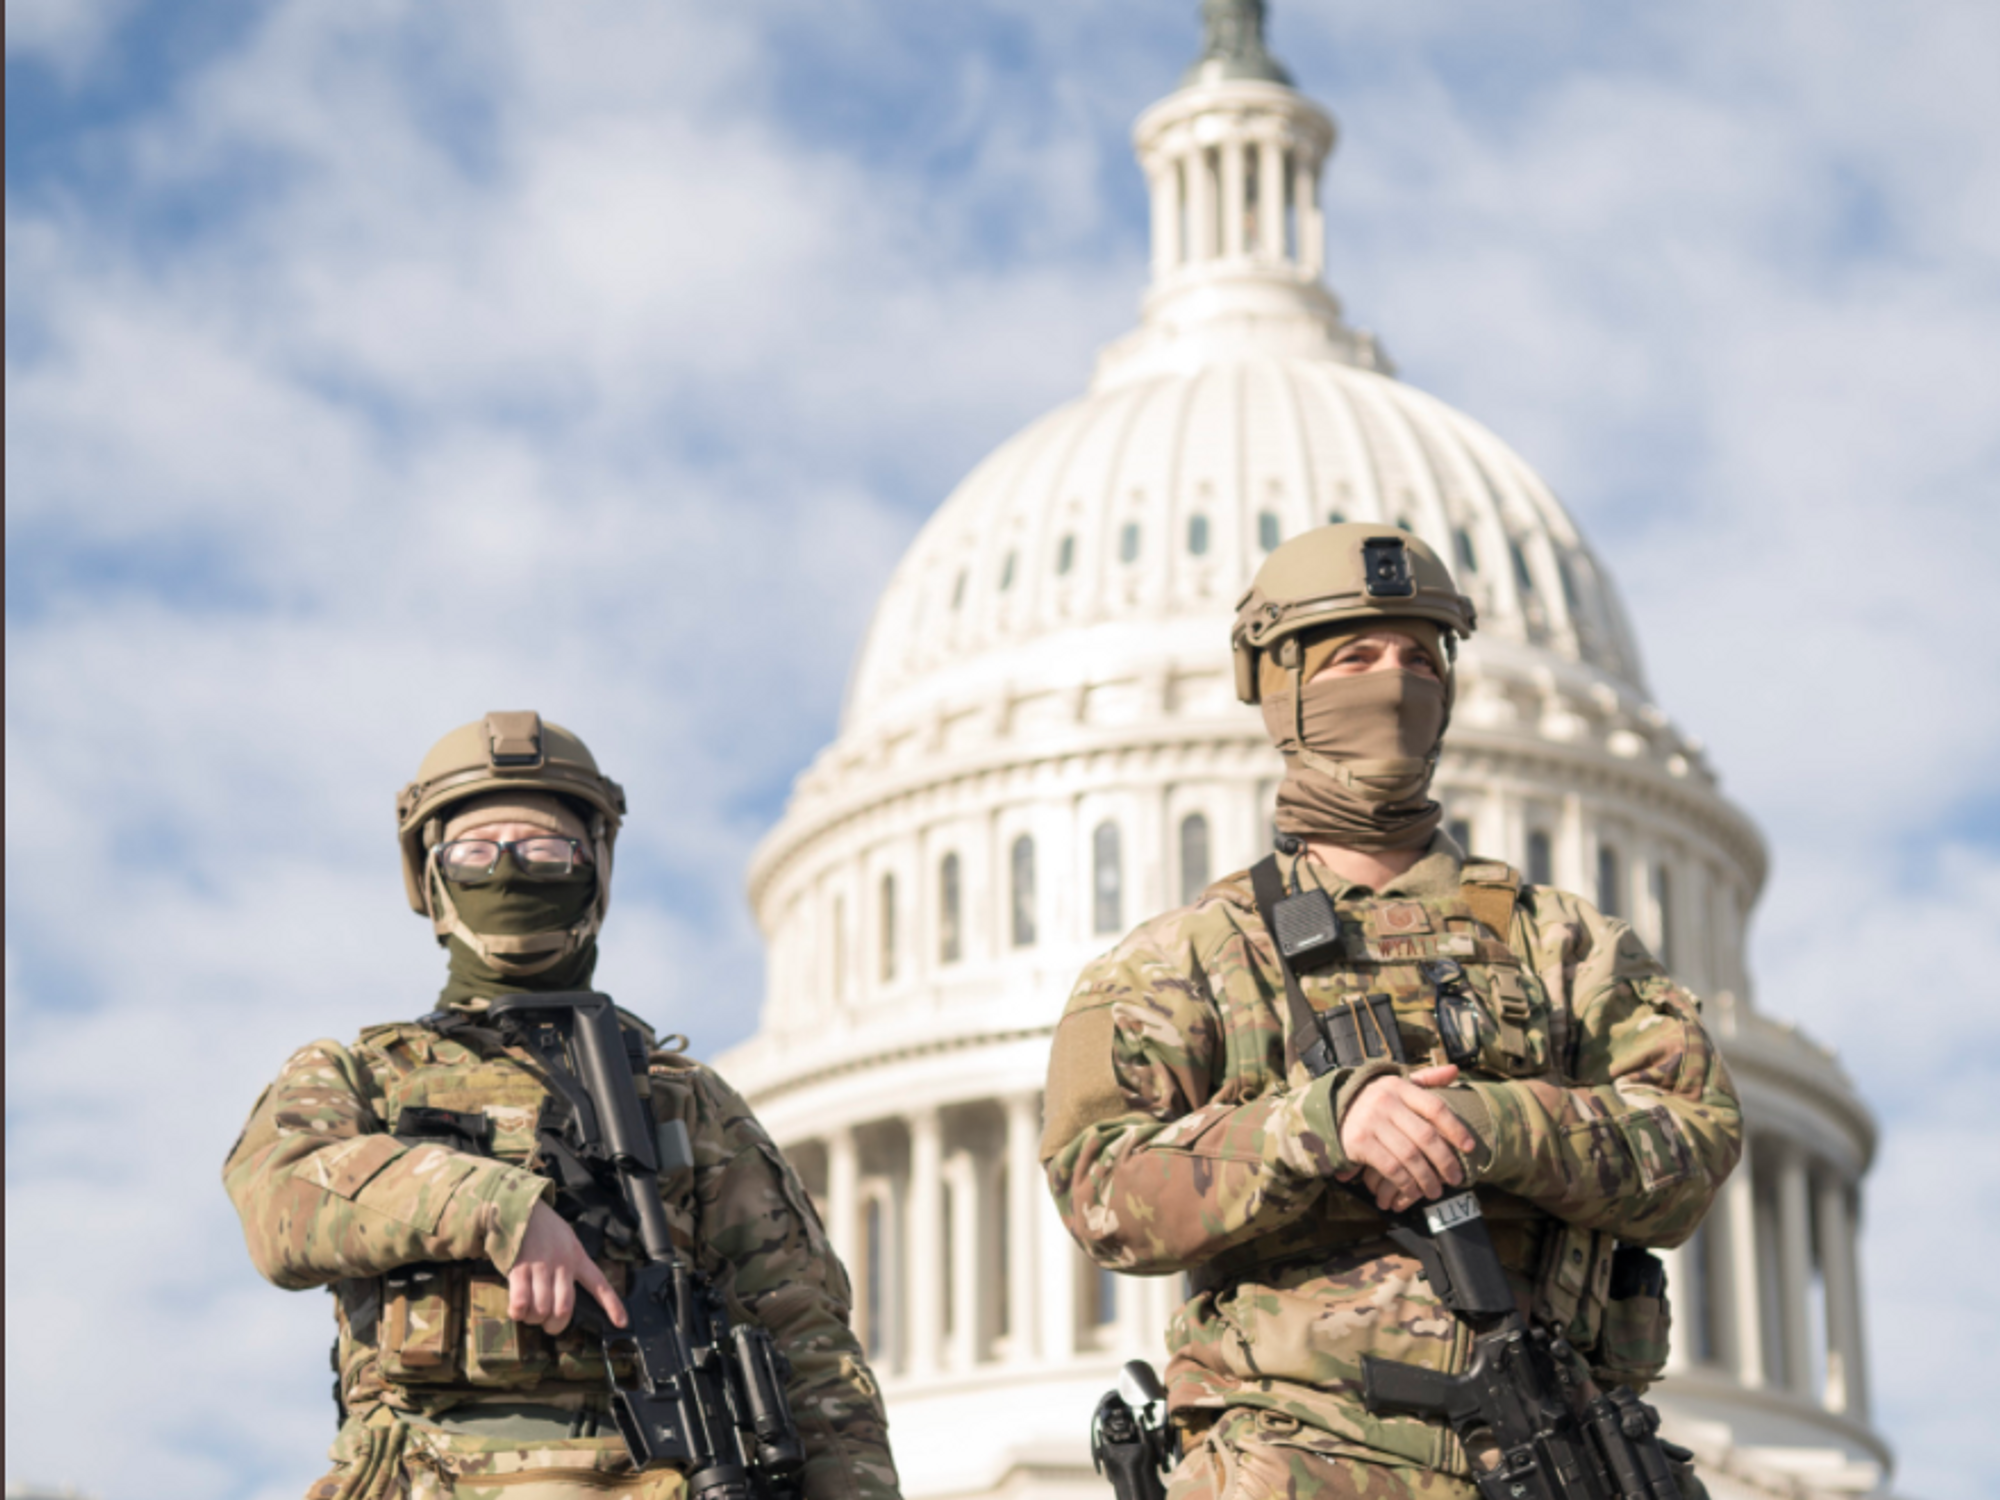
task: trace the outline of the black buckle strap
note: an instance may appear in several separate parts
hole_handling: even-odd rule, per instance
[[[1381,994],[1348,997],[1346,1007],[1330,1016],[1316,1011],[1304,995],[1295,971],[1295,960],[1324,964],[1339,948],[1339,925],[1332,904],[1323,889],[1286,895],[1276,855],[1267,855],[1250,869],[1253,892],[1261,919],[1270,935],[1286,990],[1288,1017],[1286,1047],[1288,1068],[1302,1063],[1312,1077],[1322,1076],[1338,1067],[1357,1067],[1373,1057],[1405,1062],[1390,996]]]
[[[483,1156],[489,1154],[493,1127],[492,1119],[482,1112],[464,1112],[429,1106],[404,1106],[397,1116],[391,1134],[406,1144],[429,1142],[445,1144],[470,1154]]]

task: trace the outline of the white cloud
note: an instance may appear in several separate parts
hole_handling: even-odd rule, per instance
[[[6,50],[11,57],[36,58],[68,80],[75,81],[87,71],[116,27],[136,8],[137,0],[11,0],[5,11]]]
[[[1186,20],[1118,6],[997,6],[973,18],[1033,60],[1032,80],[887,8],[484,7],[478,16],[384,5],[277,7],[92,149],[93,173],[9,184],[8,1058],[10,1470],[165,1497],[296,1493],[324,1444],[323,1303],[255,1285],[214,1174],[258,1086],[297,1042],[426,1005],[437,957],[395,882],[387,804],[431,736],[490,707],[533,703],[585,733],[635,802],[603,982],[708,1049],[747,1030],[761,957],[735,882],[776,792],[825,736],[873,594],[927,505],[1014,425],[1080,388],[1096,344],[1128,323],[1142,267],[1103,190],[1125,166],[1122,111],[1163,88],[1192,43]],[[1279,12],[1279,50],[1348,131],[1329,183],[1336,288],[1422,382],[1506,435],[1565,491],[1631,596],[1663,704],[1706,737],[1778,856],[1758,942],[1764,1002],[1840,1046],[1888,1118],[1869,1222],[1878,1389],[1913,1492],[1958,1494],[1977,1341],[1907,1337],[1962,1309],[1897,1274],[1931,1256],[1938,1199],[1992,1233],[1998,1165],[1976,1111],[1993,1092],[1994,852],[1943,844],[1934,831],[2000,764],[1992,381],[2000,125],[1980,68],[1999,42],[1990,12],[1954,5],[1772,7],[1757,28],[1714,4],[1602,23],[1587,6],[1482,11],[1419,3]],[[111,44],[116,8],[9,9],[9,47],[81,75]],[[922,104],[918,123],[870,136],[817,127],[843,102],[796,98],[795,45],[829,75]],[[135,1367],[176,1370],[170,1389],[107,1436],[82,1393],[113,1337]]]

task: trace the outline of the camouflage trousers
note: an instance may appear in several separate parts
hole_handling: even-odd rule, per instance
[[[1375,1463],[1320,1452],[1288,1439],[1296,1424],[1269,1421],[1267,1413],[1239,1408],[1224,1413],[1172,1471],[1168,1481],[1168,1500],[1479,1500],[1473,1483],[1426,1469]]]
[[[1167,1500],[1480,1500],[1475,1483],[1427,1469],[1378,1463],[1320,1452],[1295,1440],[1296,1425],[1256,1410],[1239,1408],[1225,1413],[1185,1455],[1168,1478]],[[1673,1474],[1685,1500],[1709,1500],[1708,1490],[1693,1469],[1675,1462]]]
[[[336,1467],[307,1490],[305,1500],[683,1500],[686,1484],[676,1470],[634,1473],[622,1439],[617,1435],[532,1442],[466,1435],[382,1408],[344,1426],[331,1452]]]

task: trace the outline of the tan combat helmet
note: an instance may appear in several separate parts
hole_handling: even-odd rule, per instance
[[[1238,699],[1253,705],[1260,700],[1259,657],[1269,651],[1280,666],[1296,671],[1303,660],[1300,635],[1336,622],[1415,617],[1439,624],[1448,652],[1454,652],[1457,637],[1470,637],[1477,625],[1473,600],[1458,592],[1449,570],[1425,542],[1390,525],[1347,523],[1315,528],[1285,542],[1266,558],[1239,604],[1231,639]]]
[[[415,779],[397,795],[397,817],[406,890],[412,909],[431,918],[440,943],[454,934],[502,971],[525,975],[550,967],[598,931],[608,909],[613,845],[627,805],[622,787],[601,773],[591,752],[577,736],[530,711],[490,713],[445,735],[426,753]],[[597,893],[586,921],[565,932],[509,937],[477,934],[463,923],[433,859],[452,805],[497,791],[554,793],[589,809],[587,823],[597,875]]]

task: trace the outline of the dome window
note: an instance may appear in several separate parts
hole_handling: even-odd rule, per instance
[[[1056,568],[1058,575],[1066,575],[1071,571],[1075,557],[1075,538],[1073,534],[1066,534],[1061,539],[1058,549]]]
[[[1088,1297],[1090,1322],[1097,1327],[1108,1327],[1117,1323],[1118,1313],[1119,1274],[1106,1267],[1086,1265],[1085,1273],[1089,1278]]]
[[[1462,817],[1450,819],[1446,830],[1449,836],[1459,847],[1461,851],[1470,852],[1472,837],[1472,827],[1470,821]]]
[[[1022,948],[1033,946],[1036,941],[1035,880],[1035,846],[1031,836],[1023,833],[1013,841],[1010,851],[1011,936],[1013,947]]]
[[[1466,527],[1458,527],[1455,533],[1455,540],[1458,558],[1463,567],[1470,573],[1478,573],[1478,559],[1472,535]]]
[[[962,958],[962,906],[961,861],[956,851],[944,854],[939,867],[939,963],[956,964]]]
[[[1414,535],[1416,529],[1407,516],[1398,516],[1394,524],[1399,529],[1408,534]]]
[[[1014,579],[1018,554],[1010,549],[1004,560],[999,583],[999,590],[1004,592],[1010,589]]]
[[[864,1345],[869,1356],[882,1361],[888,1352],[888,1329],[885,1268],[884,1263],[889,1247],[889,1237],[885,1223],[884,1205],[880,1196],[869,1196],[863,1214],[863,1252],[864,1268],[861,1319]]]
[[[1570,612],[1575,615],[1579,609],[1579,596],[1571,565],[1566,557],[1558,551],[1556,556],[1558,576],[1564,600]]]
[[[1193,904],[1210,883],[1210,834],[1208,821],[1204,814],[1195,811],[1181,821],[1179,831],[1181,900],[1184,905]]]
[[[1532,594],[1535,590],[1535,583],[1525,554],[1518,541],[1509,540],[1509,548],[1516,580],[1522,594]]]
[[[1656,930],[1654,945],[1654,955],[1663,967],[1671,969],[1673,964],[1673,895],[1671,871],[1664,862],[1653,866],[1650,877]]]
[[[1604,915],[1614,917],[1622,915],[1620,860],[1616,849],[1608,845],[1601,845],[1598,850],[1597,905]]]
[[[1528,833],[1526,860],[1526,877],[1529,883],[1546,886],[1553,883],[1553,855],[1551,838],[1547,831],[1535,828]]]
[[[962,568],[957,576],[951,598],[951,608],[955,611],[962,607],[967,584],[967,574]]]
[[[1200,556],[1207,554],[1210,537],[1210,525],[1208,517],[1204,514],[1197,514],[1189,517],[1187,535],[1187,549],[1191,555]]]
[[[844,999],[847,992],[847,940],[845,903],[842,897],[834,896],[831,906],[831,954],[833,973],[833,994],[836,1001]]]
[[[1096,826],[1092,840],[1093,862],[1093,931],[1098,935],[1114,934],[1122,930],[1122,852],[1120,831],[1116,823],[1108,820]]]
[[[1346,519],[1343,512],[1338,509],[1328,510],[1326,519],[1327,525],[1339,525],[1344,524]]]
[[[897,891],[894,873],[885,873],[880,880],[880,954],[879,973],[881,982],[886,984],[895,980],[897,965]]]
[[[1281,544],[1282,538],[1279,520],[1275,512],[1266,509],[1258,515],[1258,540],[1260,548],[1266,552],[1273,551]]]
[[[1137,559],[1140,549],[1140,528],[1137,522],[1127,522],[1121,527],[1119,545],[1119,556],[1122,563],[1130,564]]]

